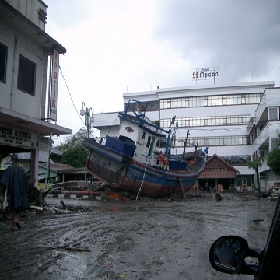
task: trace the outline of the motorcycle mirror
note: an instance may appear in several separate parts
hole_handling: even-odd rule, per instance
[[[243,238],[238,236],[222,236],[215,241],[212,245],[209,252],[209,260],[212,266],[216,270],[221,271],[225,273],[232,274],[237,274],[241,270],[243,265],[249,249],[247,241]]]

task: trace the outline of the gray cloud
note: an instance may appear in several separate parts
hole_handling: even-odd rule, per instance
[[[279,58],[280,34],[280,4],[278,0],[269,0],[265,1],[259,0],[213,0],[209,1],[199,0],[194,1],[188,0],[167,0],[162,2],[159,8],[157,26],[155,33],[158,39],[169,43],[172,48],[181,52],[184,58],[190,60],[196,67],[219,66],[221,74],[223,73],[226,81],[228,82],[236,76],[241,80],[247,79],[253,75],[257,79],[265,78],[270,80],[278,78],[271,73],[276,73],[275,69],[280,70]],[[272,77],[266,77],[270,72]]]
[[[70,0],[45,0],[44,2],[48,5],[47,14],[48,14],[48,18],[54,20],[59,27],[69,29],[73,27],[78,24],[78,22],[87,17],[90,16],[90,9],[85,9],[86,6],[89,5],[89,1],[85,0],[74,1]]]

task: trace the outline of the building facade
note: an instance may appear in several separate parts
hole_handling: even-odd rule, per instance
[[[216,155],[236,170],[236,177],[227,181],[223,179],[226,189],[233,186],[239,189],[250,189],[254,187],[255,175],[254,170],[248,169],[246,162],[256,156],[262,156],[268,153],[276,144],[279,131],[279,114],[280,102],[279,97],[280,89],[275,87],[273,82],[236,83],[229,85],[217,85],[205,87],[186,87],[162,89],[158,88],[154,91],[135,93],[123,93],[124,105],[130,100],[148,101],[147,116],[152,121],[167,130],[174,116],[178,126],[174,148],[178,154],[182,153],[185,139],[189,130],[190,135],[188,139],[190,144],[196,144],[200,147],[209,147],[209,156]],[[95,127],[100,130],[100,137],[104,137],[108,132],[110,136],[117,136],[118,124],[117,113],[95,114]],[[262,190],[266,189],[268,182],[274,183],[278,180],[265,164],[261,171],[261,178]],[[214,180],[213,184],[217,187],[219,180]]]
[[[39,148],[47,151],[50,147],[50,141],[51,135],[63,135],[73,133],[70,129],[59,126],[56,122],[57,106],[57,87],[59,67],[59,54],[65,54],[67,50],[45,32],[45,27],[47,16],[47,6],[42,0],[28,0],[24,1],[16,0],[0,0],[0,161],[5,163],[5,159],[12,153],[27,152],[31,153],[30,167],[31,171],[30,176],[31,181],[36,181],[36,177],[38,173],[38,164]],[[47,73],[52,73],[49,77]]]

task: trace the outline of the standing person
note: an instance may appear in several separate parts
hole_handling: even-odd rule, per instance
[[[159,163],[159,167],[162,169],[163,169],[164,157],[162,151],[160,151],[158,159]]]
[[[28,182],[27,177],[23,168],[17,164],[18,160],[15,154],[12,159],[12,165],[7,168],[2,175],[1,179],[1,183],[7,188],[9,207],[11,223],[11,230],[14,230],[16,225],[18,229],[22,227],[19,223],[19,212],[23,209],[28,207],[27,199],[28,189]]]
[[[209,186],[208,181],[206,181],[205,186],[205,191],[208,192],[209,192]]]

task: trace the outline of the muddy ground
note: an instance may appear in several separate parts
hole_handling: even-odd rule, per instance
[[[213,270],[208,260],[208,251],[213,241],[222,235],[239,235],[247,239],[250,246],[260,248],[265,245],[276,202],[274,201],[252,199],[247,195],[224,194],[222,202],[216,202],[209,193],[200,197],[182,201],[171,202],[151,200],[142,201],[93,201],[62,199],[68,210],[60,210],[60,199],[53,199],[45,198],[50,210],[35,214],[30,212],[21,218],[22,228],[13,232],[9,230],[11,224],[4,215],[0,221],[0,279],[136,279],[140,280],[169,279],[253,279],[253,276],[227,275]]]

